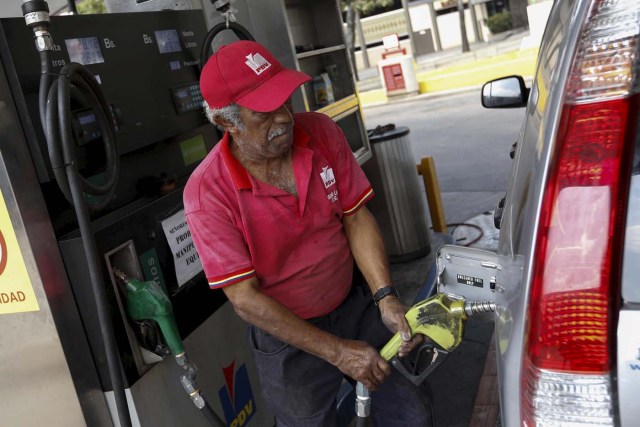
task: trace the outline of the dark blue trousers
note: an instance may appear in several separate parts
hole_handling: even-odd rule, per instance
[[[263,394],[270,409],[276,418],[278,427],[336,427],[336,397],[344,378],[342,372],[326,361],[283,342],[254,326],[249,327],[249,342],[253,352]],[[372,418],[374,425],[382,427],[431,426],[431,404],[429,395],[423,387],[417,387],[392,368],[393,373],[372,394]],[[364,285],[356,284],[342,305],[328,315],[308,321],[317,327],[342,338],[366,341],[376,348],[381,348],[393,335],[382,323],[378,307],[373,304],[370,292]]]

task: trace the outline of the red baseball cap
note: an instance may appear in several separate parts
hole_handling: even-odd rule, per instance
[[[257,112],[270,112],[281,106],[301,84],[312,79],[305,73],[283,67],[264,46],[252,41],[238,41],[221,47],[206,63],[201,73],[200,80],[200,88],[203,98],[211,108],[221,108],[234,103]]]

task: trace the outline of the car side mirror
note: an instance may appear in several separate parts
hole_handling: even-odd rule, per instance
[[[526,106],[529,94],[529,89],[525,87],[524,79],[520,76],[514,75],[493,80],[488,82],[483,85],[481,98],[482,104],[485,108],[516,108]]]

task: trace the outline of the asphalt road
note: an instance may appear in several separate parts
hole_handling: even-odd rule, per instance
[[[393,123],[397,126],[407,126],[410,130],[411,148],[417,165],[422,157],[432,156],[435,161],[447,223],[458,223],[495,208],[496,204],[505,193],[511,166],[509,151],[518,134],[525,113],[525,109],[485,109],[480,102],[480,90],[447,96],[440,95],[436,97],[422,96],[378,106],[366,106],[363,111],[366,127],[370,129],[378,125]]]

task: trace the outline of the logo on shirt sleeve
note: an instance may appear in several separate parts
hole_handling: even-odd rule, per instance
[[[328,188],[336,183],[335,178],[332,168],[325,166],[320,173],[320,175],[324,183],[325,188]]]

